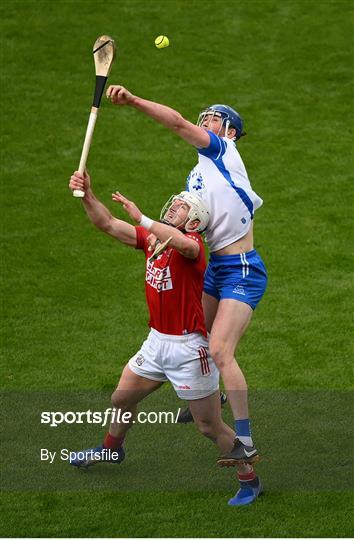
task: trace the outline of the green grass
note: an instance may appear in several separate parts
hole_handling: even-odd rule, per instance
[[[284,493],[275,493],[262,497],[255,506],[236,510],[225,506],[224,492],[205,494],[202,491],[172,494],[168,492],[154,493],[134,493],[64,494],[25,494],[20,496],[8,495],[9,513],[9,523],[18,536],[75,537],[132,537],[262,537],[266,536],[295,537],[326,537],[351,536],[352,532],[350,525],[350,506],[351,498],[350,494],[334,493],[323,494],[311,493],[302,494],[300,499],[298,494],[288,493],[284,502]]]
[[[265,201],[255,220],[255,242],[269,271],[269,288],[240,347],[239,359],[252,391],[276,390],[290,392],[328,390],[341,393],[352,390],[352,255],[350,249],[352,233],[353,55],[353,4],[348,1],[281,0],[243,1],[176,0],[100,2],[8,0],[1,4],[1,129],[2,245],[1,268],[2,290],[2,389],[24,394],[17,411],[25,415],[27,390],[86,390],[111,392],[127,359],[138,349],[147,332],[143,257],[95,231],[67,189],[68,178],[78,164],[93,92],[94,72],[91,48],[97,36],[107,32],[118,40],[118,56],[109,81],[123,84],[139,95],[171,105],[193,121],[205,105],[222,101],[235,107],[245,119],[247,135],[238,145],[255,189]],[[222,489],[193,490],[186,476],[184,489],[104,491],[40,491],[40,484],[29,493],[16,484],[2,493],[2,536],[242,536],[352,536],[351,495],[347,490],[276,489],[278,479],[267,478],[267,493],[255,506],[239,511],[225,505],[233,490],[226,483]],[[110,193],[118,188],[151,216],[157,216],[162,203],[182,186],[195,160],[195,151],[169,132],[132,109],[116,108],[103,100],[88,163],[96,193],[116,215],[124,215],[110,201]],[[211,478],[217,474],[213,468],[214,450],[192,430],[181,456],[208,448]],[[333,427],[329,403],[316,417],[317,425]],[[278,400],[269,416],[270,429],[282,429]],[[159,51],[152,43],[159,33],[170,37],[170,47]],[[170,475],[173,473],[180,434],[176,426],[175,443],[171,445]],[[292,419],[300,418],[306,434],[306,406],[302,400]],[[160,474],[152,453],[150,468]],[[7,438],[6,452],[11,453],[11,438]],[[347,423],[337,437],[346,437]],[[286,467],[281,466],[279,472],[286,480]],[[148,445],[161,444],[157,435]],[[137,459],[137,474],[145,475]],[[268,477],[266,461],[261,473]]]

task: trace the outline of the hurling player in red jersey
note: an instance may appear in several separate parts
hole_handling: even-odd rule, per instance
[[[214,442],[222,452],[230,451],[234,442],[234,431],[222,421],[219,388],[219,373],[208,351],[207,335],[201,301],[204,275],[206,264],[203,244],[199,232],[206,228],[209,217],[208,209],[200,199],[187,192],[172,197],[161,212],[160,223],[143,215],[136,205],[117,192],[111,196],[140,226],[134,226],[112,216],[108,209],[96,198],[91,189],[89,175],[76,172],[71,177],[69,186],[72,190],[79,189],[84,191],[83,204],[90,221],[101,230],[127,245],[144,251],[146,259],[146,295],[150,316],[150,333],[140,349],[128,362],[124,369],[116,389],[112,395],[112,404],[118,410],[130,413],[129,422],[112,422],[102,445],[76,453],[70,464],[80,467],[87,467],[101,461],[120,463],[125,457],[123,443],[126,433],[136,417],[137,404],[167,381],[171,382],[178,396],[187,401],[199,431]],[[152,257],[151,233],[162,242],[169,240],[165,250],[156,258]],[[255,477],[251,464],[238,464],[239,479],[245,481]]]

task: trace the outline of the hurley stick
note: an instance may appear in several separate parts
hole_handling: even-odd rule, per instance
[[[168,239],[161,243],[159,240],[157,240],[153,254],[149,257],[149,262],[151,262],[157,259],[158,256],[160,255],[167,249],[168,245],[172,239],[172,236],[168,238]]]
[[[84,143],[81,155],[79,167],[79,173],[84,174],[87,159],[92,139],[98,111],[106,82],[116,54],[116,46],[114,40],[108,36],[104,35],[96,40],[93,49],[96,75],[95,92],[86,132]],[[80,190],[73,190],[73,196],[81,198],[86,194]]]

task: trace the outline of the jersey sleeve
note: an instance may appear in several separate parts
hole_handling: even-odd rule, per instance
[[[198,153],[205,156],[216,160],[223,156],[225,153],[227,146],[226,142],[220,137],[215,134],[211,131],[207,131],[210,137],[210,143],[208,147],[204,148],[198,148]]]
[[[190,238],[198,243],[199,247],[199,253],[197,258],[195,259],[198,260],[201,258],[202,254],[204,251],[204,247],[201,235],[197,233],[189,232],[188,232],[184,235],[189,238]]]
[[[147,238],[149,235],[149,233],[144,227],[138,226],[135,227],[136,233],[136,249],[138,249],[142,250],[146,253],[147,253],[148,247],[147,242]]]

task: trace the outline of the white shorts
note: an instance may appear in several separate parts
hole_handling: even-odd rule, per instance
[[[138,375],[151,380],[163,382],[170,381],[179,397],[186,400],[194,400],[207,397],[219,389],[219,372],[209,354],[207,339],[199,333],[194,333],[181,336],[164,334],[152,329],[140,349],[128,362],[129,368]]]

